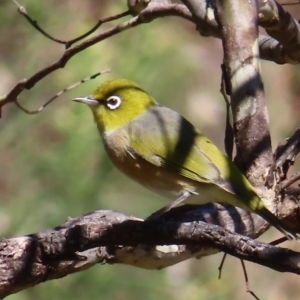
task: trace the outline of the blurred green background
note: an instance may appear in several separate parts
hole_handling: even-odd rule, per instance
[[[113,168],[105,154],[90,112],[86,107],[69,101],[74,97],[88,94],[105,80],[115,77],[122,77],[134,80],[157,99],[162,104],[179,111],[223,149],[225,104],[220,94],[220,65],[222,61],[221,41],[215,39],[199,37],[194,25],[178,18],[165,18],[129,30],[102,42],[72,58],[64,69],[58,70],[37,84],[32,90],[23,92],[18,100],[28,109],[36,109],[60,90],[81,79],[109,67],[112,72],[80,86],[58,99],[40,114],[31,116],[25,114],[13,105],[7,105],[2,112],[0,139],[0,237],[9,237],[36,232],[62,224],[68,216],[76,216],[99,209],[111,209],[143,218],[166,204],[167,200],[153,195],[125,177]],[[11,300],[38,299],[83,299],[122,300],[143,298],[144,300],[159,299],[254,299],[247,293],[240,262],[232,256],[226,259],[222,279],[218,281],[218,268],[222,255],[218,254],[201,260],[191,260],[160,271],[149,271],[121,265],[98,265],[84,272],[48,282],[11,296]],[[18,12],[12,1],[0,0],[0,94],[6,94],[21,78],[26,78],[58,59],[64,51],[64,47],[45,38],[33,28]],[[47,1],[21,0],[28,12],[44,29],[57,38],[68,40],[78,36],[92,27],[100,19],[126,10],[125,1],[91,0],[53,0]],[[290,135],[298,125],[300,88],[298,66],[280,66],[264,61],[262,65],[270,118],[273,147]],[[258,265],[246,263],[252,290],[262,299],[295,299],[300,297],[299,278],[295,275],[278,273]],[[279,237],[278,231],[271,230],[260,239],[267,241]],[[112,24],[104,24],[100,31],[109,28]],[[297,245],[290,243],[286,246],[296,249]],[[297,16],[297,8],[293,7],[293,14]]]

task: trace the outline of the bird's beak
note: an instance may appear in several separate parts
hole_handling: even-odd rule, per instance
[[[99,102],[92,96],[87,96],[85,97],[78,97],[71,100],[77,102],[78,102],[86,104],[90,106],[98,106],[99,104]]]

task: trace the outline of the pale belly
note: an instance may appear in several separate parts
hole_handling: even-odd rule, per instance
[[[233,204],[241,207],[241,202],[233,195],[214,184],[201,183],[190,179],[183,176],[167,170],[162,167],[158,167],[139,157],[133,158],[130,154],[126,154],[121,160],[112,153],[108,153],[110,159],[115,166],[117,168],[123,173],[146,188],[156,193],[169,199],[174,200],[178,198],[186,191],[190,192],[191,196],[186,199],[183,204],[201,205],[210,202],[221,202]]]

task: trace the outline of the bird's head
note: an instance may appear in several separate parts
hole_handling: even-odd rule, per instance
[[[114,79],[105,82],[89,96],[79,97],[73,99],[73,101],[84,103],[90,107],[93,113],[95,121],[101,133],[101,135],[122,127],[145,113],[150,107],[157,104],[154,99],[150,96],[134,82],[126,79]]]

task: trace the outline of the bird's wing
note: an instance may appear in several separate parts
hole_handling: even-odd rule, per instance
[[[210,156],[211,151],[214,156],[221,155],[221,159],[229,160],[213,145],[211,141],[204,136],[189,122],[176,112],[161,106],[155,106],[129,125],[130,137],[130,150],[144,159],[153,164],[170,170],[190,179],[203,183],[211,183],[222,186],[225,189],[232,192],[229,186],[225,188],[227,180],[225,180],[221,171]]]

